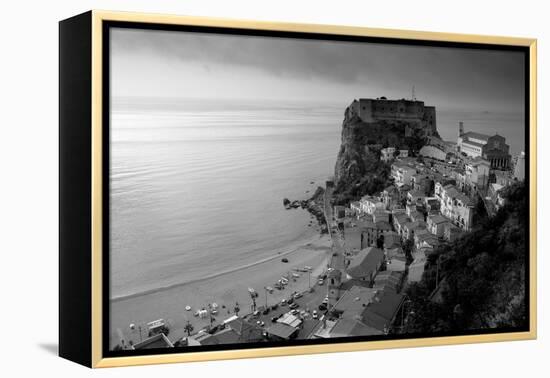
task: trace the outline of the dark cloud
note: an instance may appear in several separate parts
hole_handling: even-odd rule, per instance
[[[207,68],[212,64],[244,67],[260,71],[266,75],[289,79],[297,78],[323,81],[328,83],[373,85],[380,88],[401,89],[416,85],[418,92],[428,97],[441,99],[446,105],[466,101],[492,107],[521,107],[523,102],[524,71],[522,54],[516,52],[362,43],[341,42],[259,37],[220,35],[199,33],[120,29],[113,32],[112,47],[118,53],[144,53],[156,58],[194,63]]]

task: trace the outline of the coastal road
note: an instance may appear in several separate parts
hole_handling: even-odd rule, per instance
[[[302,339],[307,338],[312,331],[317,325],[322,314],[318,307],[327,295],[327,285],[319,285],[316,283],[313,287],[313,292],[305,292],[300,298],[294,299],[294,302],[298,304],[298,311],[306,311],[302,317],[303,323],[297,338]],[[259,316],[255,317],[248,315],[244,318],[254,322],[264,322],[264,328],[268,328],[273,323],[272,318],[281,316],[281,315],[290,311],[288,304],[283,306],[279,304],[276,310],[270,310],[268,314],[260,314]],[[319,317],[316,319],[313,318],[313,310],[317,311]]]
[[[327,186],[325,190],[324,199],[324,212],[327,225],[332,243],[332,249],[333,253],[331,258],[330,267],[337,270],[344,271],[345,269],[345,241],[338,228],[333,226],[334,221],[331,200],[333,196],[334,187]]]

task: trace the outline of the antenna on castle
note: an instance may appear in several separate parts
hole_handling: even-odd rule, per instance
[[[412,87],[412,100],[415,101],[416,101],[415,88],[414,84]]]

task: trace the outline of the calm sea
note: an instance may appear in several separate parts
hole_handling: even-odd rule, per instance
[[[341,124],[346,103],[320,106],[316,104],[300,103],[178,100],[146,99],[118,99],[113,102],[111,120],[111,298],[117,298],[192,281],[255,263],[307,243],[317,233],[309,226],[310,216],[302,210],[285,211],[282,204],[283,198],[298,199],[308,198],[316,187],[332,175],[340,142]],[[438,111],[438,128],[443,138],[455,141],[458,121],[465,121],[465,129],[493,134],[497,132],[506,137],[514,154],[524,149],[523,117],[515,114]]]
[[[525,121],[523,113],[511,112],[454,110],[438,108],[436,113],[437,121],[437,127],[440,135],[443,139],[456,142],[458,131],[458,125],[459,121],[463,121],[465,131],[473,131],[486,134],[491,136],[497,133],[506,138],[506,142],[510,147],[510,154],[514,156],[525,150],[525,142],[527,139],[525,136]]]
[[[344,107],[311,106],[307,104],[292,105],[252,102],[225,102],[142,100],[114,100],[111,118],[111,297],[115,298],[187,282],[239,268],[271,257],[304,244],[317,234],[308,224],[310,220],[308,213],[301,210],[286,211],[282,204],[283,198],[305,199],[332,174],[339,146]]]

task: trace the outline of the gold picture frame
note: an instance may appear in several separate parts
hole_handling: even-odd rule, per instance
[[[64,146],[76,137],[67,129],[80,127],[75,122],[89,120],[89,126],[84,127],[85,134],[77,136],[89,142],[89,181],[83,182],[83,187],[89,184],[89,191],[85,193],[63,189],[66,177],[72,172],[68,165],[61,173],[62,198],[66,200],[61,203],[61,239],[73,231],[75,240],[60,243],[60,355],[93,368],[228,359],[399,348],[536,339],[537,334],[536,257],[537,232],[537,169],[536,165],[537,147],[537,71],[537,39],[399,30],[344,26],[284,23],[153,14],[100,11],[95,10],[60,23],[60,82],[61,92],[73,83],[70,78],[63,79],[69,69],[65,59],[74,59],[73,55],[81,48],[90,51],[79,58],[87,61],[91,76],[82,79],[82,72],[73,74],[83,83],[82,93],[90,92],[88,97],[60,95],[61,165],[74,150]],[[468,335],[335,343],[242,349],[142,355],[117,357],[105,357],[103,352],[104,276],[104,212],[103,203],[105,174],[103,127],[105,116],[103,109],[105,91],[103,79],[104,58],[103,53],[103,31],[105,22],[124,22],[144,24],[177,25],[284,32],[310,33],[433,42],[447,42],[484,45],[520,46],[528,49],[529,78],[529,107],[528,112],[530,153],[529,230],[529,330],[525,332]],[[89,216],[89,221],[81,224],[70,223],[75,216],[65,206],[82,199],[86,195],[85,208],[89,209],[82,216]],[[85,305],[82,311],[88,311],[89,315],[68,327],[69,320],[79,317],[76,308],[80,303],[73,298],[78,295]],[[68,108],[75,105],[70,101],[80,101],[85,114],[72,114]],[[78,352],[72,351],[78,343],[77,336],[85,346]],[[67,271],[88,272],[79,279]],[[83,258],[68,256],[87,249]],[[89,279],[89,286],[73,281]],[[86,34],[81,40],[77,40],[78,31]],[[80,329],[81,335],[72,335]]]

